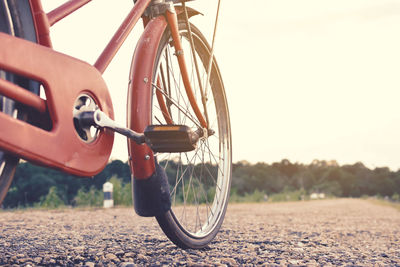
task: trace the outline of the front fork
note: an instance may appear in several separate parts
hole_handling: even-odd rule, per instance
[[[191,87],[189,75],[188,73],[181,41],[179,33],[178,18],[174,7],[172,4],[172,9],[168,9],[166,12],[166,18],[170,28],[174,46],[175,48],[175,54],[177,57],[185,89],[187,95],[192,108],[201,125],[204,129],[208,129],[208,124],[201,111],[200,110],[194,95],[192,85]],[[190,40],[191,38],[191,32],[189,32]]]

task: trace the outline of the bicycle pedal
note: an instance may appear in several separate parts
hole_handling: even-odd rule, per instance
[[[194,150],[199,137],[198,133],[191,130],[188,126],[182,125],[150,125],[145,128],[144,134],[146,139],[146,142],[154,152],[167,152],[171,153],[178,152],[186,152]]]

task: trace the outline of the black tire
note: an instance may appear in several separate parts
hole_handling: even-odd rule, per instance
[[[204,113],[204,105],[202,105],[199,81],[199,76],[204,91],[208,91],[208,100],[206,104],[210,125],[209,135],[199,141],[197,147],[194,151],[183,153],[157,153],[157,161],[166,171],[170,183],[172,209],[163,215],[155,216],[163,231],[172,242],[184,249],[188,248],[197,249],[204,248],[214,239],[222,224],[228,203],[231,180],[231,135],[229,115],[223,82],[216,62],[214,57],[208,86],[206,76],[210,54],[210,48],[205,38],[195,26],[191,25],[196,57],[200,71],[198,76],[191,52],[190,41],[186,23],[180,21],[179,28],[192,85],[198,104]],[[172,45],[172,39],[169,29],[166,29],[159,46],[153,79],[152,124],[167,124],[167,119],[162,112],[156,94],[157,90],[162,92],[169,113],[173,123],[189,126],[194,130],[200,130],[199,123],[190,106],[182,83],[179,69]]]
[[[29,2],[28,0],[0,0],[0,31],[9,34],[34,42],[37,42],[36,35]],[[10,186],[19,160],[18,157],[14,156],[0,150],[0,207]],[[37,94],[39,94],[39,85],[38,83],[0,69],[0,78],[8,80]],[[26,115],[22,108],[19,108],[17,103],[7,98],[0,95],[0,111],[16,118],[26,120]]]

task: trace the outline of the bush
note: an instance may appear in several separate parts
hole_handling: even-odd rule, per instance
[[[114,205],[132,206],[132,196],[131,183],[123,183],[122,179],[119,178],[115,176],[112,176],[109,181],[113,184],[113,193]]]
[[[264,191],[260,191],[257,189],[252,193],[251,194],[245,193],[244,200],[245,198],[245,202],[261,202],[265,201],[265,199],[266,193]]]
[[[103,205],[103,192],[99,190],[97,190],[93,185],[87,193],[84,189],[79,189],[74,199],[74,204],[77,206],[94,206],[99,207]]]
[[[231,190],[230,198],[230,202],[234,202],[238,203],[245,202],[264,202],[268,200],[268,197],[265,191],[259,191],[257,188],[254,192],[250,193],[245,193],[244,196],[242,196],[238,194],[236,189],[232,189],[234,190]]]
[[[64,201],[60,198],[56,188],[55,186],[51,186],[48,193],[44,198],[43,196],[40,202],[40,207],[49,208],[49,209],[53,209],[65,206],[65,205]]]
[[[113,185],[113,195],[114,205],[118,205],[131,206],[132,204],[131,183],[123,183],[122,179],[115,176],[112,176],[109,180]],[[80,189],[74,199],[74,204],[77,206],[92,206],[99,207],[103,206],[104,194],[102,190],[98,190],[93,185],[88,192],[83,189]]]
[[[271,195],[270,200],[272,202],[293,201],[305,200],[307,198],[306,196],[306,192],[303,190],[297,190],[295,191],[286,191],[284,192]]]

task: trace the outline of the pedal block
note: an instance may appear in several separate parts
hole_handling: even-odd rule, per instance
[[[194,150],[196,148],[196,144],[199,137],[197,133],[192,131],[188,126],[182,125],[151,125],[146,127],[144,133],[146,140],[146,142],[154,152],[167,152],[171,153],[178,152],[186,152]]]
[[[178,152],[186,152],[191,151],[195,149],[198,138],[197,134],[193,132],[190,128],[184,125],[151,125],[146,127],[144,133],[146,140],[146,142],[154,152],[167,152],[171,153]]]

